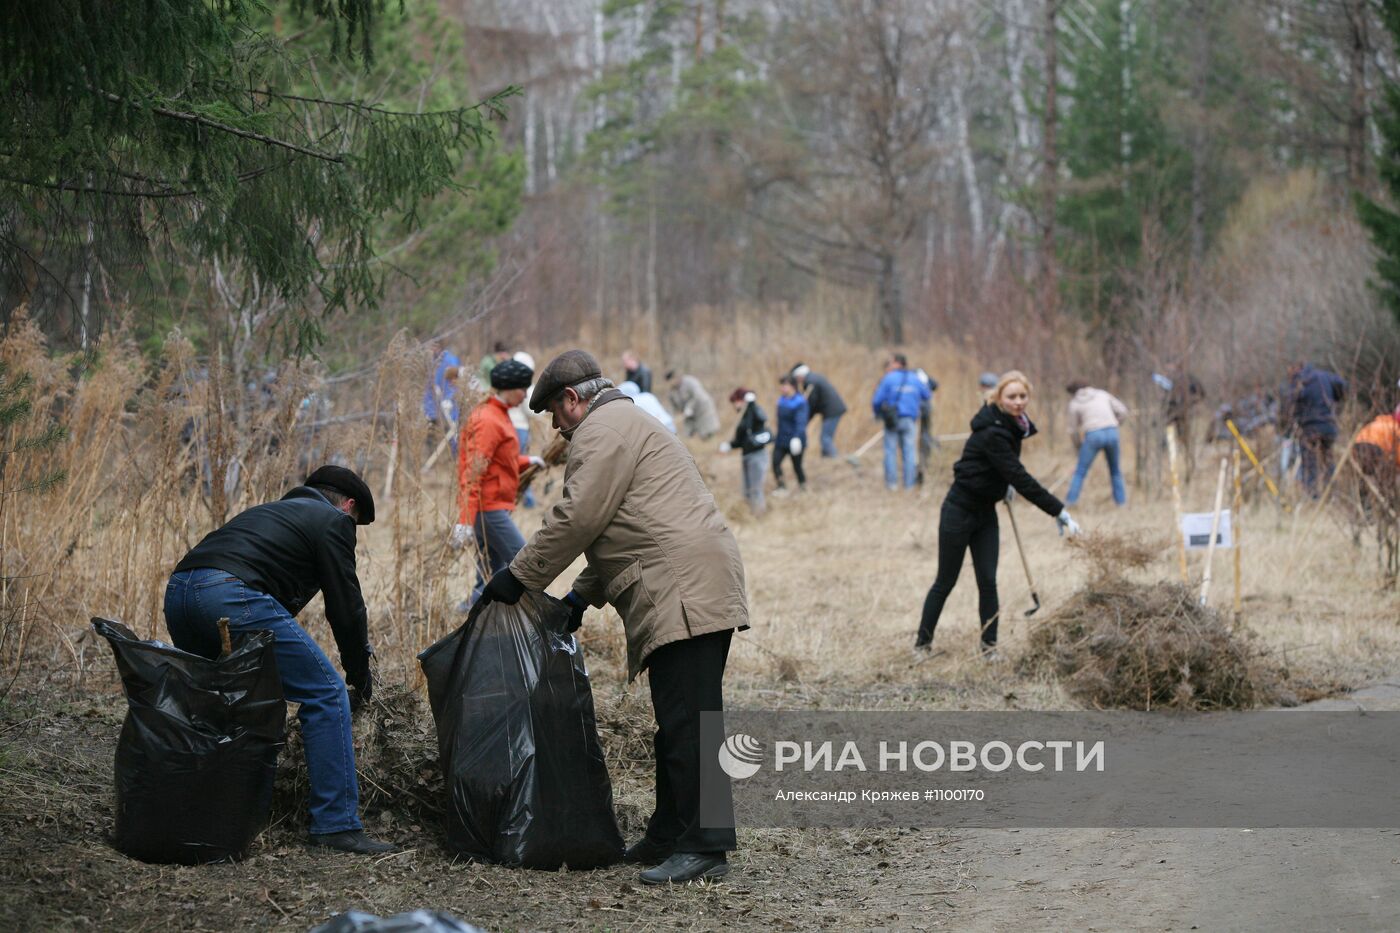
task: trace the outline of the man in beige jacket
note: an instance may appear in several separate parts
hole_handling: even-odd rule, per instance
[[[641,873],[641,881],[655,884],[721,877],[728,869],[726,852],[737,847],[734,830],[700,826],[700,712],[722,710],[722,680],[732,633],[749,627],[744,571],[736,542],[684,444],[603,378],[597,360],[580,349],[557,356],[538,376],[530,407],[551,412],[554,426],[570,440],[562,499],[549,510],[543,526],[507,568],[490,580],[481,599],[514,603],[526,589],[543,590],[582,553],[588,561],[566,598],[574,610],[573,625],[580,624],[586,606],[614,605],[623,621],[627,638],[629,679],[646,668],[656,719],[656,806],[643,839],[628,849],[627,859],[657,866]]]
[[[1078,461],[1065,501],[1066,508],[1077,504],[1084,480],[1099,451],[1103,450],[1110,474],[1112,492],[1116,505],[1123,506],[1126,502],[1126,489],[1120,465],[1120,447],[1119,426],[1129,413],[1127,407],[1110,393],[1077,380],[1069,383],[1066,388],[1071,397],[1068,407],[1068,427],[1072,441],[1078,448]]]

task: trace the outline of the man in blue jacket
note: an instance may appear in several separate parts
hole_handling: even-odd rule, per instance
[[[1331,452],[1338,433],[1336,413],[1346,395],[1347,384],[1344,379],[1335,373],[1304,363],[1291,369],[1289,381],[1283,392],[1280,419],[1286,433],[1297,442],[1300,448],[1299,478],[1306,490],[1315,497],[1320,493],[1320,485],[1328,481],[1332,473]]]
[[[279,500],[249,508],[206,536],[179,562],[168,582],[164,603],[166,624],[176,648],[214,660],[221,650],[217,620],[227,617],[231,631],[271,630],[285,699],[298,704],[309,781],[310,843],[356,854],[376,855],[395,849],[366,835],[358,814],[358,787],[351,723],[351,709],[370,698],[373,686],[365,607],[355,565],[356,527],[374,522],[373,496],[362,478],[348,468],[322,466]],[[324,652],[294,618],[319,591],[323,594],[325,610],[345,673],[343,681]]]
[[[899,480],[896,470],[896,450],[902,459],[902,484],[905,489],[913,488],[916,483],[918,468],[918,443],[921,406],[931,399],[931,390],[907,367],[907,359],[903,353],[893,353],[887,362],[886,371],[872,398],[872,408],[876,418],[884,422],[884,470],[886,487],[891,490],[899,489]]]

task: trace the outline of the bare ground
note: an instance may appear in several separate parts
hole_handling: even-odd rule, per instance
[[[444,853],[436,828],[371,815],[370,824],[407,851],[372,860],[308,850],[290,819],[268,829],[242,863],[193,867],[147,865],[125,858],[106,842],[111,823],[111,761],[124,703],[110,692],[62,698],[54,692],[19,696],[0,715],[0,820],[6,844],[0,850],[0,928],[19,930],[306,930],[346,908],[386,914],[424,906],[447,910],[488,930],[861,929],[1310,930],[1390,929],[1400,908],[1400,833],[1394,830],[992,830],[744,831],[730,880],[716,885],[663,891],[639,885],[631,866],[586,872],[529,872],[463,863]],[[637,835],[648,795],[643,768],[615,768],[620,814],[629,837]],[[1393,687],[1384,698],[1362,699],[1368,707],[1400,708]]]

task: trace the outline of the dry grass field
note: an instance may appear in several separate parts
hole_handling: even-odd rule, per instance
[[[53,464],[69,471],[67,484],[56,494],[1,498],[5,629],[0,651],[10,689],[0,708],[0,924],[9,929],[176,930],[305,929],[350,906],[385,913],[420,906],[447,908],[487,929],[996,928],[1011,917],[1058,927],[1098,903],[1104,928],[1176,926],[1153,855],[1175,845],[1189,858],[1192,844],[1130,833],[1039,833],[1034,851],[1072,874],[1040,891],[1005,874],[1023,845],[1014,831],[951,834],[937,830],[741,831],[736,875],[726,885],[669,893],[640,890],[628,868],[548,875],[460,864],[443,854],[435,829],[390,806],[377,807],[371,822],[408,851],[371,862],[303,851],[293,816],[268,829],[244,863],[193,869],[140,865],[109,848],[111,756],[124,707],[109,650],[86,632],[91,614],[119,618],[146,635],[161,636],[158,599],[170,566],[218,515],[278,494],[297,478],[303,453],[333,448],[364,464],[378,496],[393,470],[393,492],[361,539],[360,561],[385,695],[420,688],[413,654],[461,622],[452,607],[471,587],[469,558],[446,547],[455,502],[450,464],[421,469],[434,444],[417,416],[425,354],[403,343],[387,348],[384,366],[335,411],[393,411],[391,418],[340,423],[310,440],[295,427],[311,375],[286,374],[250,438],[219,418],[218,376],[181,391],[179,375],[197,368],[187,351],[153,374],[119,346],[108,347],[103,370],[82,384],[70,384],[61,366],[42,367],[40,347],[10,342],[0,358],[28,361],[48,409],[60,412],[73,437],[59,452],[8,470],[9,487]],[[937,451],[926,487],[910,493],[884,490],[878,445],[854,466],[842,459],[809,462],[809,491],[769,499],[769,514],[754,519],[741,501],[738,457],[718,454],[716,440],[691,449],[741,543],[755,625],[736,639],[726,690],[733,708],[954,709],[1067,709],[1078,705],[1053,678],[1019,673],[1030,634],[1089,581],[1090,570],[1042,513],[1021,502],[1017,514],[1044,608],[1027,620],[1028,589],[1004,520],[1000,571],[1005,661],[987,664],[976,652],[975,586],[967,567],[940,624],[932,657],[911,651],[922,600],[934,574],[938,510],[960,443]],[[1242,521],[1242,624],[1293,698],[1304,700],[1385,679],[1400,667],[1400,594],[1383,588],[1374,541],[1354,534],[1344,504],[1283,510],[1251,483]],[[649,712],[644,683],[623,682],[621,622],[605,611],[589,614],[582,632],[624,831],[634,837],[649,806]],[[1171,498],[1163,488],[1130,488],[1128,508],[1114,509],[1100,464],[1075,515],[1087,531],[1146,543],[1157,555],[1131,578],[1147,583],[1176,577]],[[850,350],[805,357],[844,388],[851,408],[837,439],[845,454],[876,430],[866,402],[881,369],[876,351]],[[913,357],[940,378],[935,429],[960,432],[976,406],[976,366],[945,347],[929,346]],[[771,411],[776,375],[802,354],[781,345],[725,374],[701,370],[717,398],[738,382],[754,386]],[[1063,492],[1072,465],[1067,444],[1047,434],[1027,444],[1028,466]],[[196,476],[200,445],[216,462],[241,461],[242,479],[230,496]],[[1231,553],[1217,553],[1211,603],[1229,615],[1232,591]],[[1214,468],[1202,466],[1185,492],[1187,509],[1205,511],[1213,500]],[[1244,858],[1223,837],[1184,878]],[[1152,885],[1137,916],[1103,877]],[[431,750],[422,717],[404,722],[417,748]],[[209,429],[206,441],[180,436],[192,416]],[[1045,391],[1030,411],[1040,421],[1060,395]],[[302,617],[327,640],[317,601]],[[1116,853],[1112,869],[1097,869],[1089,851]],[[528,537],[544,510],[518,513]],[[1274,849],[1250,851],[1263,876]],[[1198,581],[1203,557],[1192,553],[1189,573]],[[558,496],[558,471],[542,503]],[[1313,833],[1306,846],[1336,846]]]

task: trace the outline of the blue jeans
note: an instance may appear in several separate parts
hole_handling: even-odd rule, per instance
[[[1334,469],[1332,462],[1332,448],[1337,434],[1323,431],[1302,433],[1298,441],[1299,455],[1299,468],[1298,477],[1305,490],[1311,497],[1316,498],[1321,494],[1322,488],[1331,479]]]
[[[834,443],[834,436],[837,430],[842,415],[823,416],[820,432],[821,457],[826,458],[832,458],[838,455],[837,449]]]
[[[477,558],[477,581],[468,603],[474,605],[491,576],[507,567],[525,544],[523,537],[513,521],[510,510],[479,511],[473,524]]]
[[[520,453],[527,456],[529,446],[530,436],[530,432],[528,428],[521,429],[517,427],[516,432],[518,440]],[[536,501],[532,489],[527,489],[521,504],[526,508],[532,508],[536,507]]]
[[[348,693],[343,680],[319,646],[275,598],[247,587],[240,579],[216,569],[197,569],[173,573],[168,583],[163,607],[167,628],[176,647],[207,658],[217,658],[220,648],[217,619],[227,617],[231,632],[270,630],[275,638],[274,652],[286,700],[298,704],[309,784],[310,831],[316,835],[363,828],[358,815],[358,789]]]
[[[895,430],[886,429],[884,436],[884,472],[886,486],[890,489],[897,489],[896,456],[898,451],[902,459],[903,475],[903,488],[913,488],[916,482],[918,465],[918,453],[919,419],[912,417],[898,417]]]
[[[1079,449],[1078,462],[1067,494],[1066,505],[1075,505],[1079,498],[1083,483],[1094,460],[1100,450],[1104,452],[1110,474],[1112,493],[1115,503],[1120,506],[1126,504],[1126,490],[1120,466],[1120,440],[1118,427],[1110,427],[1087,432]]]

